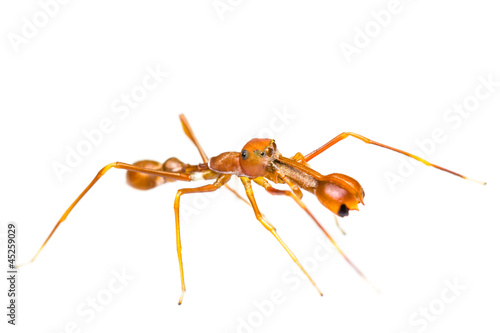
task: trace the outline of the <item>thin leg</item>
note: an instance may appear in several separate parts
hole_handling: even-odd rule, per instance
[[[479,183],[484,185],[487,183],[471,179],[466,177],[453,171],[444,168],[431,163],[417,156],[407,152],[376,142],[358,134],[350,132],[345,132],[338,135],[327,143],[321,147],[306,155],[304,159],[306,162],[310,160],[323,152],[338,142],[350,136],[358,139],[368,144],[376,145],[399,153],[412,158],[419,161],[428,166],[431,166],[438,169],[452,174],[459,177]]]
[[[176,235],[177,251],[179,263],[181,279],[182,292],[178,303],[179,305],[182,303],[186,288],[185,287],[181,247],[181,246],[179,215],[180,199],[183,194],[193,193],[210,192],[215,191],[225,184],[231,177],[232,175],[222,174],[221,173],[213,184],[209,184],[201,187],[195,188],[179,189],[177,192],[174,203],[175,218],[176,230]]]
[[[265,188],[265,190],[269,193],[273,195],[285,195],[290,197],[294,199],[299,206],[314,220],[315,220],[315,218],[305,204],[296,196],[290,191],[286,190],[282,190],[274,188],[264,177],[253,178],[252,180],[259,185]],[[345,234],[344,230],[340,227],[338,220],[334,213],[334,216],[337,226],[344,235],[346,235]]]
[[[345,254],[340,248],[327,231],[322,225],[312,214],[302,201],[296,196],[294,192],[290,192],[292,197],[300,207],[304,209],[317,225],[327,237],[337,250],[355,271],[369,284],[375,289],[379,292],[379,289],[371,283],[365,275],[357,267]],[[275,168],[276,172],[285,182],[291,189],[296,185],[292,183],[290,179],[279,169]]]
[[[264,187],[267,192],[273,195],[285,195],[290,197],[293,198],[298,205],[314,220],[316,220],[314,216],[307,207],[301,200],[301,198],[294,193],[294,192],[286,190],[282,190],[274,188],[265,178],[261,177],[259,177],[252,179],[254,182],[263,187]],[[288,180],[286,178],[285,182]],[[302,192],[299,193],[302,194]]]
[[[199,143],[185,116],[182,113],[179,117],[181,121],[182,126],[185,133],[197,148],[204,163],[208,163],[208,158],[206,154]],[[241,200],[247,204],[250,205],[250,203],[246,200],[234,189],[230,186],[226,184],[225,183],[225,187],[228,189],[236,196]]]
[[[109,169],[113,168],[124,169],[129,171],[133,171],[162,177],[175,180],[186,181],[192,180],[188,174],[167,172],[165,171],[160,171],[142,168],[132,165],[127,164],[120,162],[115,162],[109,164],[102,168],[91,182],[68,208],[57,223],[45,241],[32,259],[27,263],[16,266],[19,267],[29,263],[32,263],[37,257],[59,226],[67,217],[72,210],[80,200]]]
[[[293,195],[291,191],[286,190],[282,190],[274,188],[264,177],[258,177],[251,180],[255,182],[255,183],[265,188],[265,190],[269,193],[273,195],[284,195],[292,197]]]
[[[284,242],[282,240],[277,233],[275,228],[267,221],[265,219],[259,210],[255,200],[252,188],[250,179],[246,177],[240,177],[241,180],[245,188],[246,193],[249,200],[253,208],[256,217],[267,230],[270,231],[288,253],[292,259],[299,267],[308,278],[315,288],[317,289],[321,296],[323,295],[313,280],[307,272],[300,263],[297,258]]]
[[[334,214],[333,214],[336,224],[339,229],[342,233],[344,235],[346,235],[345,231],[342,229],[339,223],[337,216]]]
[[[244,198],[233,188],[230,186],[226,184],[225,183],[225,187],[233,193],[236,197],[244,202],[248,205],[251,206],[251,204]]]
[[[182,113],[179,117],[181,121],[183,129],[185,133],[197,148],[201,156],[204,163],[208,163],[208,158],[198,141],[195,136],[186,118]]]

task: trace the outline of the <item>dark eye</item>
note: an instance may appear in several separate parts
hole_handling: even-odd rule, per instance
[[[244,159],[244,160],[248,158],[249,154],[250,153],[246,150],[242,150],[241,155],[242,159]]]

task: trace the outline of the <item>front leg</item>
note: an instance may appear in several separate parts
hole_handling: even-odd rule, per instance
[[[486,183],[469,178],[450,170],[437,165],[433,164],[422,158],[402,150],[380,143],[367,138],[361,135],[351,132],[343,132],[335,137],[324,145],[308,154],[303,156],[303,161],[307,162],[318,155],[322,153],[329,148],[340,141],[345,139],[350,136],[362,141],[365,143],[374,145],[394,151],[414,159],[428,166],[430,166],[449,173],[467,180],[473,181],[483,185],[487,184]]]

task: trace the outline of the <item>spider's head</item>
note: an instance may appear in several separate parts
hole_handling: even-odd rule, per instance
[[[239,159],[240,166],[245,176],[252,178],[265,176],[268,171],[270,171],[270,163],[276,159],[279,155],[276,145],[273,139],[253,139],[245,144],[240,154]]]

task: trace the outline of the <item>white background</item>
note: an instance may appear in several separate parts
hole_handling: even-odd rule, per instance
[[[221,16],[209,1],[72,1],[60,6],[57,13],[16,51],[8,36],[21,35],[24,23],[42,10],[38,1],[3,2],[0,7],[1,45],[0,78],[1,216],[3,245],[8,220],[18,223],[20,263],[30,259],[68,206],[104,164],[116,161],[132,163],[141,159],[164,160],[173,155],[188,163],[200,163],[196,149],[183,134],[177,114],[185,113],[208,156],[239,149],[244,142],[275,123],[274,137],[282,154],[308,153],[343,131],[353,131],[386,144],[413,151],[417,141],[429,139],[436,128],[441,128],[447,138],[424,157],[440,165],[489,183],[485,187],[421,165],[392,190],[384,175],[398,172],[399,155],[349,138],[312,161],[312,167],[323,173],[341,172],[356,178],[366,190],[365,206],[340,221],[348,236],[341,236],[330,213],[306,192],[304,201],[334,236],[344,250],[382,292],[378,294],[351,269],[336,252],[325,256],[317,240],[325,240],[316,226],[289,198],[272,197],[260,189],[254,189],[260,207],[301,261],[309,263],[310,273],[324,293],[322,298],[307,281],[290,282],[293,261],[268,232],[255,219],[251,210],[225,190],[209,202],[185,196],[180,203],[194,214],[182,217],[182,236],[187,292],[182,306],[177,306],[180,284],[175,242],[173,203],[176,189],[200,185],[173,183],[144,193],[126,186],[123,170],[111,170],[79,204],[34,263],[20,269],[17,327],[5,324],[6,284],[1,283],[2,325],[12,332],[100,332],[141,331],[164,332],[452,332],[491,331],[499,330],[498,211],[498,161],[499,87],[455,128],[443,119],[446,110],[474,95],[480,75],[500,82],[499,12],[492,1],[401,1],[399,13],[348,62],[340,47],[342,42],[353,44],[358,30],[375,21],[369,12],[387,9],[389,1],[300,2],[247,0],[227,2],[232,9]],[[52,165],[65,160],[68,146],[74,148],[86,138],[81,131],[96,129],[103,118],[110,118],[115,126],[80,164],[58,180]],[[112,103],[141,83],[148,67],[169,71],[169,77],[122,120],[112,111]],[[123,271],[134,278],[90,319],[77,313],[91,297],[105,297],[114,270]],[[446,280],[466,286],[451,303],[439,299],[455,295],[447,290]],[[281,303],[259,310],[255,303],[268,304],[271,293],[282,293]],[[276,120],[274,110],[286,110],[295,116],[285,124]],[[436,315],[424,321],[417,311],[430,306]],[[0,257],[5,263],[4,245]],[[231,183],[241,191],[240,182]]]

